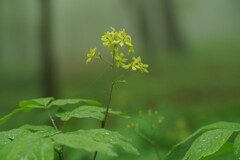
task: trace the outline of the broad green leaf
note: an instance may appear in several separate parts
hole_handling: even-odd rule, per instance
[[[23,108],[28,108],[32,109],[37,108],[46,109],[47,107],[50,103],[50,102],[54,100],[54,98],[52,97],[48,97],[46,98],[41,98],[33,99],[22,101],[19,103],[19,106]]]
[[[107,109],[99,107],[93,106],[81,106],[71,111],[67,111],[60,108],[57,112],[56,115],[58,117],[62,119],[60,120],[66,121],[74,117],[77,118],[94,118],[102,121],[104,118],[104,114],[106,110]],[[123,112],[109,110],[109,113],[123,117],[128,118],[129,118],[126,114],[122,113]]]
[[[62,106],[66,105],[75,104],[82,102],[86,103],[90,105],[101,106],[101,103],[97,101],[88,99],[59,99],[52,101],[50,105],[49,106],[49,107],[56,106]]]
[[[0,125],[5,123],[15,114],[23,110],[22,108],[19,108],[12,111],[12,112],[0,119]]]
[[[234,141],[233,150],[235,156],[237,160],[239,160],[240,158],[240,134],[238,134],[235,139]]]
[[[0,132],[0,148],[1,148],[7,144],[10,143],[15,140],[22,137],[23,136],[25,136],[31,134],[31,132],[23,129],[19,129],[19,128],[17,129],[13,129],[8,131],[4,131]]]
[[[91,130],[80,130],[75,132],[65,133],[59,134],[52,137],[57,143],[70,147],[79,149],[83,149],[89,152],[93,152],[97,151],[104,154],[111,156],[117,156],[117,155],[113,150],[113,145],[118,145],[120,146],[126,151],[133,154],[139,154],[139,153],[136,148],[135,148],[130,144],[128,139],[124,137],[117,132],[109,131],[105,129],[93,129]]]
[[[233,130],[225,129],[216,129],[214,130],[208,131],[204,133],[194,141],[190,148],[187,152],[183,159],[184,160],[198,160],[202,158],[206,157],[215,153],[224,145],[233,133],[234,132]]]
[[[49,139],[40,137],[33,134],[29,134],[29,135],[21,137],[21,138],[15,140],[11,143],[8,143],[7,145],[0,149],[0,155],[1,159],[6,160],[53,160],[54,158],[53,142]]]
[[[101,142],[95,141],[92,137],[88,137],[85,135],[83,135],[75,133],[61,133],[63,134],[59,134],[52,137],[54,141],[62,145],[64,145],[72,148],[79,149],[84,149],[85,151],[92,152],[98,151],[109,156],[117,156],[117,155],[111,148],[112,146],[108,144]]]
[[[182,141],[172,147],[172,149],[168,152],[167,156],[174,150],[178,147],[186,142],[197,135],[201,133],[209,130],[220,129],[227,129],[235,131],[235,132],[240,131],[240,124],[231,122],[216,122],[218,123],[214,123],[209,125],[204,126],[200,128],[188,137]]]
[[[27,124],[22,126],[21,127],[21,128],[26,129],[32,131],[47,131],[45,130],[50,131],[56,130],[51,126],[43,125],[31,125]]]
[[[229,142],[226,142],[217,152],[211,155],[204,158],[201,158],[201,160],[212,160],[212,158],[215,158],[221,155],[232,152],[233,150],[233,144]]]
[[[42,125],[34,126],[36,125],[30,125],[26,124],[26,125],[20,127],[20,128],[28,130],[40,135],[48,137],[56,134],[60,132],[58,131],[56,131],[56,129],[50,126]]]
[[[132,154],[139,155],[139,153],[137,149],[130,144],[131,140],[123,136],[117,132],[113,131],[111,131],[104,129],[93,129],[92,132],[82,131],[82,132],[80,131],[81,134],[85,134],[84,133],[89,136],[94,138],[95,140],[100,141],[104,141],[102,142],[107,143],[120,146],[121,148],[127,152]]]

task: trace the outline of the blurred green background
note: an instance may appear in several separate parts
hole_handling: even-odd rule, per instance
[[[151,159],[157,159],[154,150],[149,143],[135,133],[133,129],[126,127],[132,123],[139,123],[141,130],[156,142],[161,156],[163,156],[172,145],[178,142],[203,125],[218,121],[229,121],[240,122],[240,22],[239,18],[240,10],[240,0],[184,0],[180,1],[174,0],[94,0],[21,0],[17,1],[11,0],[0,0],[0,118],[16,107],[19,101],[33,98],[51,96],[58,98],[83,98],[96,99],[106,105],[110,84],[110,70],[106,65],[96,61],[86,65],[86,54],[90,48],[97,47],[102,54],[109,51],[101,45],[100,36],[112,27],[119,29],[125,28],[128,34],[132,36],[136,54],[142,56],[143,62],[149,64],[149,73],[145,74],[135,72],[130,74],[126,77],[127,83],[119,85],[115,88],[113,97],[112,106],[115,110],[120,110],[130,115],[132,119],[124,120],[112,117],[106,127],[117,131],[133,139],[133,144],[141,151],[141,156],[133,156],[120,152],[120,157],[115,159],[136,159],[140,160]],[[18,114],[6,124],[0,126],[0,131],[20,126],[26,123],[35,124],[50,123],[45,112],[33,111],[29,113]],[[99,126],[99,122],[92,120],[80,120],[74,119],[64,125],[67,131],[76,128],[91,128]],[[68,160],[83,159],[88,159],[92,154],[73,150],[65,153]],[[159,124],[153,136],[150,128],[154,118],[159,116],[164,118],[163,122]],[[186,150],[173,154],[177,157],[169,159],[177,159],[183,155]],[[99,159],[109,159],[103,155],[99,155]],[[153,114],[149,115],[150,108]],[[143,113],[139,116],[139,111]],[[157,115],[153,111],[158,111]]]

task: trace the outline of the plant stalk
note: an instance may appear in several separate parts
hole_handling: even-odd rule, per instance
[[[48,108],[46,109],[49,117],[52,123],[52,124],[56,130],[56,131],[60,131],[59,130],[50,112]],[[60,151],[57,151],[57,152],[59,156],[59,160],[64,160],[63,152],[63,148],[62,146]]]
[[[115,83],[114,84],[115,80],[115,57],[116,53],[115,50],[117,46],[115,44],[113,50],[112,63],[111,67],[112,71],[112,80],[110,90],[108,101],[104,117],[104,119],[101,124],[101,128],[105,128],[106,123],[108,115],[111,102],[112,98],[113,90]],[[98,153],[97,151],[94,153],[93,160],[97,160],[96,159]]]
[[[46,109],[49,117],[52,123],[52,124],[57,131],[59,131],[59,130],[50,112],[48,108]]]

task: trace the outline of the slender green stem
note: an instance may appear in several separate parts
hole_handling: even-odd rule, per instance
[[[151,144],[154,144],[154,141],[153,141],[140,131],[139,128],[136,128],[135,131],[138,135],[144,139]]]
[[[46,110],[50,119],[52,123],[52,124],[56,130],[56,131],[60,131],[59,130],[50,112],[48,108]],[[58,154],[59,156],[59,160],[64,160],[63,152],[63,148],[62,146],[60,150],[55,150]]]
[[[107,105],[104,117],[104,119],[101,124],[101,128],[105,128],[106,123],[108,115],[111,102],[112,98],[113,90],[115,83],[114,84],[115,80],[115,57],[116,53],[115,50],[117,46],[115,45],[113,49],[112,61],[111,65],[112,73],[112,82],[111,84],[109,96]],[[96,159],[98,153],[97,151],[94,153],[93,160],[97,160]]]
[[[49,117],[54,127],[57,131],[59,131],[57,126],[48,108],[46,109]]]
[[[109,110],[112,97],[113,90],[114,84],[113,82],[110,89],[110,93],[107,107],[105,113],[104,120],[102,121],[101,128],[105,128],[106,121],[108,116],[108,112]]]
[[[100,59],[107,64],[111,66],[114,64],[112,64],[101,56],[100,54],[99,57],[94,57]]]

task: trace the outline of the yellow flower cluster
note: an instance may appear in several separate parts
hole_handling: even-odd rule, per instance
[[[114,64],[111,65],[115,65],[124,69],[131,69],[134,71],[139,70],[142,72],[148,72],[148,69],[147,71],[148,65],[143,63],[142,64],[141,58],[140,56],[136,57],[132,57],[132,62],[126,64],[128,60],[125,56],[125,54],[123,53],[119,53],[119,47],[122,47],[127,46],[128,52],[129,53],[134,52],[134,49],[132,43],[131,36],[126,33],[125,29],[123,29],[117,32],[115,28],[111,27],[111,32],[106,32],[101,38],[102,41],[104,46],[106,46],[110,49],[112,50],[113,48],[113,54]],[[96,58],[100,58],[100,59],[105,61],[99,53],[99,57],[97,57],[95,56],[96,48],[92,49],[90,49],[90,51],[87,55],[88,58],[86,62],[89,63],[92,59]]]
[[[134,52],[133,46],[131,40],[131,36],[126,34],[126,33],[125,29],[123,29],[118,32],[117,32],[115,28],[111,27],[112,32],[106,32],[101,38],[102,41],[104,46],[108,46],[109,49],[112,49],[113,46],[118,46],[119,44],[122,48],[125,44],[128,48],[128,52],[131,53],[129,52]]]
[[[147,64],[143,64],[141,60],[141,58],[139,55],[137,58],[135,57],[132,58],[133,61],[127,65],[123,64],[122,63],[122,68],[127,69],[131,68],[133,71],[140,70],[142,72],[148,72],[148,70],[146,69],[148,66]]]

